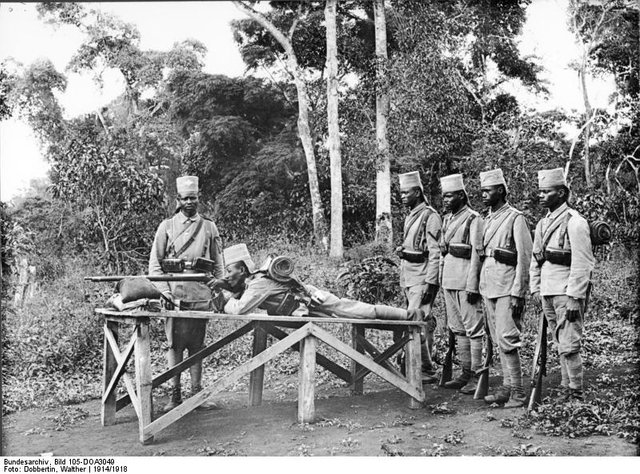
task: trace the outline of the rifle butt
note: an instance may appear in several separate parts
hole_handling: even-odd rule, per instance
[[[453,376],[453,370],[452,366],[453,362],[451,358],[448,353],[446,358],[445,363],[442,370],[439,386],[443,387],[446,383],[452,380]]]
[[[474,393],[473,400],[485,399],[483,398],[488,395],[489,381],[489,369],[490,368],[486,367],[482,369],[480,373],[476,389]]]

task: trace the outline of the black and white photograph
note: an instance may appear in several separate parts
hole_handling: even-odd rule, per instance
[[[2,472],[142,472],[153,469],[361,469],[517,469],[526,458],[567,458],[554,469],[580,472],[640,469],[640,56],[640,0],[226,0],[138,2],[0,2],[1,438]]]

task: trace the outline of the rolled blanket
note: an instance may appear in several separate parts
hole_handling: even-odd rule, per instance
[[[288,281],[292,276],[295,266],[293,261],[291,258],[283,256],[278,256],[271,259],[267,269],[269,276],[275,280],[280,281]]]

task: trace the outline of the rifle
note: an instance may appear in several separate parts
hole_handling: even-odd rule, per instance
[[[443,386],[452,379],[453,373],[453,357],[455,353],[455,343],[456,339],[455,334],[449,329],[448,350],[445,357],[445,361],[443,367],[439,384],[439,386]]]
[[[538,335],[538,339],[533,360],[533,366],[531,380],[531,392],[529,401],[527,411],[533,410],[536,406],[540,404],[542,400],[542,379],[546,374],[547,346],[547,328],[548,324],[544,312],[540,316]]]
[[[150,281],[165,282],[207,282],[213,278],[211,274],[215,271],[215,262],[209,259],[203,258],[196,258],[191,261],[178,258],[166,258],[161,261],[161,265],[162,269],[165,274],[159,275],[123,276],[101,276],[85,277],[84,280],[95,282],[106,282],[119,281],[126,278],[134,277],[145,278]],[[185,270],[195,270],[203,273],[181,273]]]
[[[134,275],[98,276],[83,277],[85,281],[100,282],[116,282],[128,278],[145,278],[150,281],[163,282],[207,282],[212,279],[212,276],[202,273],[188,274],[175,274],[153,275]]]
[[[493,363],[493,344],[488,326],[485,324],[487,340],[487,351],[484,365],[477,373],[479,378],[474,396],[474,400],[483,399],[488,394],[489,382],[489,370]]]

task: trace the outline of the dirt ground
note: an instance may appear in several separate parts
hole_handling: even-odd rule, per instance
[[[3,419],[3,455],[38,455],[46,452],[58,456],[87,455],[136,456],[383,456],[502,456],[506,455],[605,456],[636,456],[636,446],[615,436],[596,436],[574,439],[541,435],[530,429],[514,428],[514,419],[524,413],[523,409],[491,409],[484,402],[432,385],[425,386],[428,400],[425,409],[413,410],[408,407],[408,396],[381,381],[368,377],[365,386],[365,395],[351,397],[347,388],[335,385],[318,390],[316,401],[317,423],[302,426],[296,422],[295,376],[291,376],[279,386],[289,386],[287,393],[265,390],[263,406],[249,408],[247,391],[223,392],[216,397],[221,409],[193,412],[157,435],[152,445],[139,444],[137,420],[131,407],[118,413],[116,426],[100,426],[100,400],[48,410],[32,409],[10,414]],[[154,399],[155,406],[160,407],[167,402],[166,396]]]

